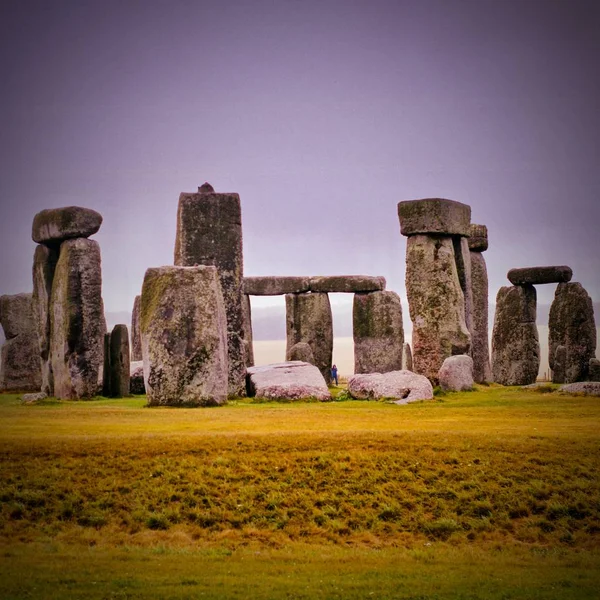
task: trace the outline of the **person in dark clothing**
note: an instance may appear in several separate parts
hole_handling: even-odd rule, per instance
[[[332,381],[336,381],[335,382],[336,387],[338,384],[338,373],[337,366],[334,364],[331,369],[331,375]]]

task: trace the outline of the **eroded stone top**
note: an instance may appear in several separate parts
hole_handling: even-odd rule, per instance
[[[198,193],[211,193],[215,191],[213,187],[210,183],[206,182],[203,185],[198,187]]]
[[[457,235],[468,237],[470,233],[471,206],[451,200],[439,198],[430,198],[398,202],[398,213],[402,235],[407,236],[421,234]]]
[[[572,269],[567,266],[546,266],[542,267],[537,267],[515,268],[508,271],[507,276],[510,282],[514,285],[531,285],[569,282],[572,277]]]
[[[468,246],[471,251],[482,252],[488,250],[488,233],[486,225],[474,224],[470,224],[470,234],[468,240]]]
[[[36,243],[49,244],[55,244],[60,243],[66,239],[79,238],[86,238],[94,234],[99,230],[103,219],[100,213],[91,209],[75,206],[53,209],[45,209],[35,215],[32,227],[32,238]]]
[[[309,292],[330,293],[354,293],[378,291],[385,290],[386,284],[385,278],[381,276],[351,275],[343,275],[339,276],[316,276],[312,277],[292,276],[274,276],[248,277],[244,278],[243,287],[244,294],[261,296],[282,295],[292,293],[305,293]]]

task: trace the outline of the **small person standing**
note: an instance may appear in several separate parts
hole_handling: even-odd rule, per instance
[[[334,364],[331,369],[331,375],[332,381],[336,381],[335,382],[336,387],[338,384],[338,373],[337,366]]]

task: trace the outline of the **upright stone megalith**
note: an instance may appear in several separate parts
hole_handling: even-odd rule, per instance
[[[358,293],[354,295],[353,309],[354,369],[355,374],[370,373],[383,373],[402,370],[402,358],[404,339],[401,302],[399,295],[392,291],[377,291],[368,293]]]
[[[491,369],[489,355],[488,308],[488,279],[486,263],[483,253],[488,247],[487,226],[471,224],[471,234],[468,241],[470,251],[472,296],[473,302],[473,314],[471,332],[472,336],[471,353],[473,360],[473,377],[475,382],[480,384],[492,381]]]
[[[471,287],[471,268],[466,238],[470,232],[470,206],[442,198],[399,202],[398,211],[402,234],[408,236],[406,259],[406,284],[410,316],[413,323],[412,351],[414,371],[437,383],[438,373],[445,359],[451,355],[469,354],[471,345],[471,336],[467,322],[471,320],[472,310]]]
[[[140,311],[141,295],[135,296],[132,313],[131,326],[131,362],[142,360],[140,324]]]
[[[149,405],[198,406],[225,404],[228,393],[227,328],[225,308],[217,270],[214,266],[197,266],[193,267],[170,267],[150,268],[146,272],[142,289],[140,319],[145,386]]]
[[[94,396],[97,391],[99,369],[103,362],[104,335],[106,328],[101,288],[102,284],[100,248],[97,242],[84,238],[75,238],[64,241],[61,245],[59,258],[54,275],[50,305],[51,334],[50,349],[51,366],[54,380],[54,394],[60,398],[88,398]]]
[[[586,380],[589,374],[589,367],[590,361],[595,355],[597,337],[592,299],[580,283],[574,282],[564,282],[558,284],[553,302],[550,309],[549,320],[549,361],[550,367],[553,371],[553,381],[557,383],[572,383]],[[557,355],[557,350],[560,346],[564,346],[564,364],[557,369],[555,363]]]
[[[129,395],[130,379],[130,354],[128,330],[126,325],[119,324],[114,326],[110,336],[109,352],[110,394],[113,397],[125,397]]]
[[[319,369],[328,384],[331,380],[331,373],[333,345],[332,313],[328,293],[311,293],[289,294],[285,295],[286,303],[286,355],[290,355],[291,348],[300,342],[308,343],[313,354],[315,364]]]
[[[0,391],[39,391],[41,384],[41,370],[37,332],[33,317],[32,294],[0,295],[0,322],[6,338],[0,352]]]
[[[244,354],[242,294],[243,276],[242,229],[240,199],[237,193],[216,193],[210,184],[206,183],[198,189],[198,193],[182,193],[179,198],[174,261],[176,266],[189,266],[202,265],[217,267],[227,317],[228,377],[228,392],[230,397],[245,395],[245,359]]]
[[[242,294],[242,301],[243,327],[244,334],[243,337],[245,361],[246,367],[250,367],[254,365],[253,339],[250,296],[246,294]]]
[[[527,385],[535,382],[538,374],[540,362],[540,353],[539,340],[536,322],[536,302],[537,296],[535,288],[531,285],[523,285],[502,287],[498,292],[496,300],[496,310],[492,338],[492,368],[494,381],[504,385]]]

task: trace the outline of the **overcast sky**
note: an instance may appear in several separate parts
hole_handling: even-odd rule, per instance
[[[43,208],[77,205],[98,209],[105,221],[95,238],[101,244],[106,311],[130,311],[147,267],[172,264],[178,195],[208,181],[218,190],[241,194],[246,275],[384,274],[390,288],[405,297],[405,239],[399,233],[397,202],[408,199],[441,196],[470,204],[473,222],[487,224],[491,246],[487,254],[491,301],[512,267],[566,263],[595,300],[600,300],[600,5],[597,0],[338,0],[203,1],[101,0],[52,1],[4,0],[0,3],[0,294],[31,291],[31,219]],[[538,291],[540,301],[551,301],[554,285]]]

